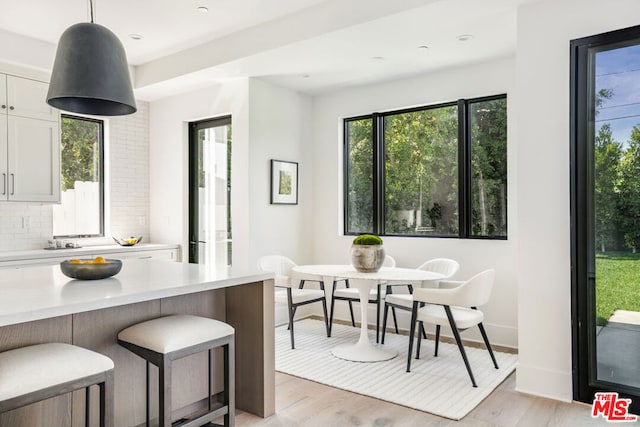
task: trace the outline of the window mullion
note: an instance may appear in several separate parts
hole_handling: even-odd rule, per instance
[[[458,157],[459,207],[459,237],[466,238],[470,237],[471,217],[471,198],[470,194],[471,182],[471,158],[469,136],[469,125],[468,103],[463,98],[458,101]]]
[[[384,116],[378,113],[374,113],[373,116],[373,190],[373,210],[373,233],[381,235],[385,234],[384,224],[385,220],[384,215],[385,194],[384,179]]]

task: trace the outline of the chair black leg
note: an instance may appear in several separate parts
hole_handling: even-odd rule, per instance
[[[381,343],[384,344],[385,336],[386,332],[386,328],[388,315],[389,306],[385,303],[384,307],[383,322],[381,338]]]
[[[410,330],[409,339],[409,344],[407,362],[407,372],[410,372],[410,368],[413,348],[413,343],[415,331],[415,326],[417,318],[418,302],[414,302],[413,307],[411,318]]]
[[[376,343],[379,343],[380,329],[380,307],[381,297],[380,299],[381,286],[379,283],[377,286],[376,313]]]
[[[396,313],[395,307],[392,307],[392,313],[394,322],[395,332],[397,334],[399,333],[398,326],[397,318]]]
[[[490,355],[493,362],[495,369],[499,369],[497,362],[491,347],[485,330],[482,323],[479,323],[478,326],[488,351]]]
[[[436,325],[435,344],[434,357],[437,357],[438,355],[439,340],[440,334],[440,325]]]
[[[477,387],[466,353],[462,344],[460,335],[455,323],[451,310],[449,306],[444,306],[445,311],[449,320],[450,326],[452,330],[458,346],[459,350],[461,354],[471,380],[473,387]]]
[[[295,307],[293,307],[292,294],[291,288],[287,288],[287,292],[289,312],[289,326],[290,334],[291,348],[295,350],[294,339],[294,329],[293,322],[294,324]]]
[[[328,337],[330,337],[331,332],[330,331],[329,319],[327,313],[326,298],[323,298],[322,301],[324,317],[325,325],[327,336]]]
[[[355,321],[354,314],[353,310],[352,301],[348,301],[349,309],[351,318],[352,326],[354,327],[356,326]]]
[[[420,357],[421,346],[423,327],[423,322],[421,321],[419,322],[418,323],[418,339],[416,351],[416,359],[419,359]]]
[[[331,298],[330,314],[329,319],[329,332],[328,336],[331,337],[333,321],[335,301],[334,294],[336,287],[336,282],[334,279],[333,284]]]

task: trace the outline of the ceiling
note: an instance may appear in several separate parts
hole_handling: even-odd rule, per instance
[[[136,96],[144,100],[152,100],[230,79],[242,77],[259,77],[277,84],[310,94],[324,93],[343,87],[393,79],[464,64],[514,55],[516,42],[516,12],[518,6],[535,0],[185,0],[94,0],[94,21],[111,29],[125,45],[129,62],[133,67]],[[71,24],[89,20],[88,0],[1,0],[0,33],[37,41],[54,52],[59,35]],[[466,42],[458,40],[460,35],[472,35]],[[0,57],[0,61],[15,62],[15,58]],[[208,13],[198,11],[198,7],[208,7]],[[131,34],[141,35],[143,39],[133,40]]]

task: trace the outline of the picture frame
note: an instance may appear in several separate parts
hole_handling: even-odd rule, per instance
[[[271,187],[271,191],[270,204],[285,204],[298,205],[298,163],[272,159],[271,162],[271,177],[270,181]]]

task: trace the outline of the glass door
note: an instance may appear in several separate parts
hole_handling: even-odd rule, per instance
[[[630,409],[634,414],[640,411],[640,280],[640,27],[628,29],[572,41],[572,290],[574,329],[573,345],[574,363],[574,398],[591,403],[596,392],[616,392],[632,401]]]
[[[230,196],[231,192],[231,116],[190,123],[189,152],[189,262],[194,263],[213,265],[220,268],[231,266],[232,256],[231,212]]]

